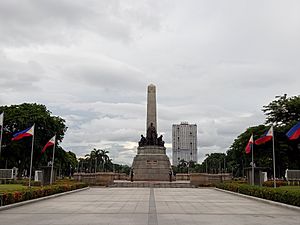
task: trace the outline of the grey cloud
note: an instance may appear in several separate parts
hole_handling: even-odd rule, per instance
[[[250,126],[254,126],[263,122],[264,118],[261,108],[280,94],[299,95],[300,21],[300,4],[294,0],[288,3],[281,1],[225,1],[113,1],[20,1],[0,1],[0,84],[1,88],[0,99],[1,104],[16,104],[25,101],[44,103],[55,114],[65,118],[69,127],[62,145],[67,149],[74,150],[78,155],[83,155],[95,147],[108,149],[115,160],[131,164],[140,134],[145,133],[146,101],[146,86],[153,82],[157,87],[158,132],[163,134],[167,145],[167,154],[171,155],[171,136],[172,124],[185,121],[198,124],[199,163],[204,159],[206,153],[226,151],[236,137]],[[22,86],[30,88],[24,97]]]
[[[107,65],[107,62],[103,61],[98,61],[99,65],[89,64],[78,64],[73,66],[65,71],[73,81],[80,82],[84,82],[88,85],[95,86],[106,90],[117,89],[132,89],[138,87],[145,86],[145,83],[141,79],[141,72],[135,70],[125,65],[118,63],[111,65]]]
[[[38,90],[40,89],[37,84],[40,80],[43,74],[43,70],[41,66],[36,62],[32,61],[24,62],[20,62],[8,59],[4,55],[0,56],[0,85],[1,89],[9,92],[21,90],[26,91],[33,91],[33,89]]]
[[[146,29],[157,30],[160,26],[160,16],[155,9],[160,9],[160,4],[151,4],[141,1],[130,6],[122,1],[101,1],[89,0],[84,2],[80,1],[56,0],[46,1],[23,0],[25,1],[5,0],[0,2],[0,43],[14,46],[31,45],[58,44],[69,45],[73,43],[78,43],[82,37],[90,33],[105,37],[128,42],[134,38],[133,30],[138,29]]]

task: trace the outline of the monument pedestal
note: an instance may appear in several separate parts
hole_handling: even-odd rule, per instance
[[[133,181],[169,181],[170,163],[168,156],[166,154],[166,148],[161,146],[155,146],[150,145],[148,146],[138,147],[138,151],[133,161],[132,167],[133,167],[134,174]]]

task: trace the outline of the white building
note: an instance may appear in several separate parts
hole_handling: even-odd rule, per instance
[[[195,124],[188,124],[188,122],[181,122],[181,124],[174,124],[172,127],[172,164],[174,165],[178,165],[178,162],[182,159],[189,162],[190,160],[197,162],[197,125]]]

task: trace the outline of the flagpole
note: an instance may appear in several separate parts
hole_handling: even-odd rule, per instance
[[[3,121],[4,113],[0,114],[2,115],[1,120],[1,125],[0,123],[1,127],[0,140],[0,159],[1,157],[2,145],[2,141],[3,127]]]
[[[53,181],[53,172],[54,162],[55,150],[56,140],[56,136],[55,134],[53,149],[53,154],[52,161],[51,170],[50,181],[50,185],[52,185]]]
[[[274,188],[276,188],[276,181],[275,177],[276,179],[275,174],[276,174],[275,171],[275,149],[274,144],[275,146],[274,142],[275,144],[274,137],[274,129],[272,124],[272,136],[273,150],[273,180]]]
[[[254,152],[253,154],[254,148],[254,143],[252,143],[251,147],[252,147],[251,151],[252,149],[251,153],[252,151],[252,179],[251,182],[253,186],[254,184],[254,179],[255,181],[254,176]],[[253,134],[252,135],[253,137]]]
[[[31,153],[30,171],[29,180],[29,188],[31,186],[31,182],[32,170],[33,154],[34,139],[34,133],[35,123],[33,126],[32,144]]]

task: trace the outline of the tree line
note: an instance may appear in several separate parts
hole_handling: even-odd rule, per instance
[[[173,170],[176,172],[199,172],[218,173],[227,172],[231,173],[236,177],[244,176],[244,169],[251,166],[251,154],[245,154],[245,148],[251,135],[254,134],[254,138],[255,140],[259,138],[269,129],[272,124],[274,125],[274,132],[276,163],[276,177],[279,178],[283,177],[286,169],[300,169],[300,138],[290,141],[286,135],[287,131],[300,120],[300,96],[295,96],[289,97],[285,94],[281,96],[276,96],[274,100],[267,105],[263,106],[262,110],[266,116],[266,120],[264,124],[261,124],[247,128],[245,132],[241,133],[233,142],[226,153],[216,153],[206,154],[206,158],[200,165],[195,162],[189,162],[181,160],[177,166],[173,166]],[[272,171],[272,142],[268,142],[261,145],[254,145],[254,162],[256,167],[263,167],[270,172]]]
[[[15,167],[19,168],[19,176],[28,175],[28,171],[30,163],[30,156],[31,142],[26,138],[16,141],[10,141],[14,133],[29,127],[35,124],[36,130],[34,137],[35,139],[33,161],[33,170],[38,169],[43,166],[47,166],[52,159],[52,151],[48,149],[45,153],[41,154],[42,148],[52,136],[56,133],[57,141],[54,166],[58,169],[60,176],[68,176],[74,172],[96,172],[109,171],[120,172],[129,174],[130,167],[126,165],[121,165],[113,163],[106,150],[100,149],[94,149],[83,157],[78,159],[74,152],[63,149],[60,144],[64,137],[67,127],[64,119],[58,116],[53,116],[51,112],[44,105],[33,103],[25,103],[18,105],[4,106],[0,106],[0,113],[4,112],[2,147],[0,158],[0,168],[10,168]],[[226,172],[231,172],[235,177],[244,176],[244,169],[250,166],[251,154],[245,154],[245,148],[252,133],[254,134],[254,139],[258,139],[262,135],[268,130],[272,123],[274,126],[274,132],[276,163],[276,177],[283,177],[286,169],[300,169],[300,138],[292,141],[288,140],[285,134],[290,128],[300,120],[300,96],[295,96],[289,97],[286,94],[276,97],[272,102],[262,108],[262,110],[266,116],[266,122],[262,124],[248,128],[235,139],[229,148],[226,153],[215,153],[207,154],[205,160],[200,164],[191,161],[187,162],[182,159],[177,166],[173,166],[174,173],[201,172],[215,173]],[[272,168],[272,143],[268,142],[262,145],[254,146],[254,159],[255,165],[259,167]]]
[[[262,136],[270,127],[273,123],[274,127],[274,132],[276,163],[276,177],[279,178],[284,177],[285,171],[287,169],[300,169],[300,138],[293,140],[289,140],[286,135],[286,134],[294,124],[300,121],[300,96],[295,96],[289,97],[285,94],[281,96],[277,96],[272,102],[265,106],[264,105],[262,110],[266,116],[266,123],[251,127],[250,127],[236,138],[227,152],[226,159],[229,167],[232,167],[235,175],[238,176],[244,176],[244,167],[250,167],[251,158],[251,154],[245,154],[245,147],[252,133],[253,133],[255,140]],[[264,167],[271,170],[272,166],[272,142],[266,142],[265,144],[259,145],[254,145],[254,151],[253,149],[255,167]]]
[[[108,156],[109,151],[101,149],[98,149],[94,148],[90,153],[85,155],[85,158],[79,158],[78,165],[78,172],[92,173],[97,172],[108,172],[125,173],[129,176],[130,168],[128,165],[123,165],[117,164],[112,162],[112,159]]]
[[[96,149],[92,150],[90,154],[85,155],[85,159],[80,157],[78,161],[75,152],[65,150],[60,145],[68,128],[67,127],[64,119],[58,116],[54,116],[46,107],[45,105],[33,103],[22,103],[24,104],[5,106],[0,106],[0,113],[4,112],[3,131],[0,158],[0,169],[17,167],[19,172],[18,176],[29,176],[31,141],[27,137],[17,141],[11,141],[14,133],[25,129],[35,124],[35,126],[33,160],[33,170],[37,170],[44,166],[47,166],[52,159],[52,148],[47,149],[42,155],[41,151],[45,144],[56,134],[57,143],[55,153],[54,167],[57,168],[59,176],[67,176],[71,175],[75,172],[82,171],[86,172],[99,171],[114,171],[129,172],[129,167],[112,163],[112,161],[108,155],[108,151]]]

